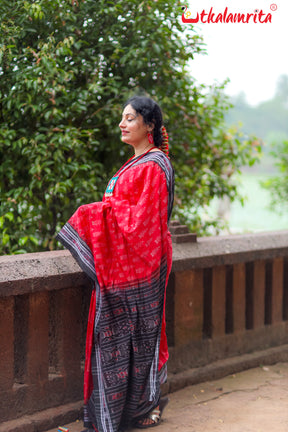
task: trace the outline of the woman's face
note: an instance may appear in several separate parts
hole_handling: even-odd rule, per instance
[[[144,123],[142,115],[136,112],[130,104],[125,107],[122,115],[122,119],[119,125],[122,135],[121,137],[122,141],[135,147],[148,143],[147,133],[151,131],[151,127]]]

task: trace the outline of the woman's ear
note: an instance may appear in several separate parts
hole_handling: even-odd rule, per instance
[[[149,123],[147,128],[148,132],[150,132],[151,133],[154,129],[155,126],[153,122],[152,122],[150,123]]]

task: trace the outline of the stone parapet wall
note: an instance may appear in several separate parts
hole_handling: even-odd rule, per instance
[[[168,286],[166,308],[167,332],[170,349],[169,371],[171,376],[188,369],[208,365],[215,361],[272,347],[288,344],[288,231],[221,237],[190,239],[178,237],[173,246],[173,264]],[[42,253],[0,257],[0,422],[18,418],[43,410],[81,400],[86,327],[91,289],[91,284],[67,250]],[[181,227],[173,236],[186,236]]]

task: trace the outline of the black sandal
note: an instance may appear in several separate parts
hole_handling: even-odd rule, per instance
[[[133,426],[140,429],[144,429],[157,426],[160,424],[162,415],[165,408],[169,401],[168,397],[162,397],[164,398],[160,398],[159,405],[149,412],[146,416],[141,418],[136,421],[135,422]],[[144,424],[142,423],[147,419],[152,420],[152,423]]]

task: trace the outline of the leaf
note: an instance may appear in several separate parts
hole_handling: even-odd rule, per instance
[[[7,233],[3,233],[2,238],[2,245],[5,246],[9,243],[10,237]]]
[[[9,212],[5,214],[4,217],[10,221],[10,222],[14,221],[14,217],[13,213]]]
[[[29,237],[27,236],[23,237],[22,236],[19,240],[18,244],[20,245],[18,246],[24,246],[27,242]]]

